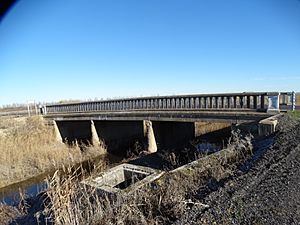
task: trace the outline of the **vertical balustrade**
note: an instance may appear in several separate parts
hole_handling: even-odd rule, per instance
[[[225,105],[224,99],[225,100],[223,96],[221,98],[220,96],[221,102],[221,108],[223,109]]]
[[[237,96],[233,96],[233,108],[237,108]]]
[[[257,109],[257,97],[255,94],[253,97],[253,105],[254,109]]]
[[[199,97],[196,97],[195,100],[195,108],[200,108],[199,105]]]
[[[244,106],[244,100],[243,96],[239,96],[240,104],[240,108],[243,108]]]
[[[261,97],[261,109],[264,109],[265,107],[265,95],[261,95],[260,99]]]
[[[179,98],[176,98],[175,101],[175,109],[179,109],[180,107],[180,102]]]
[[[184,98],[181,98],[180,107],[181,109],[185,108],[185,102]]]
[[[170,102],[171,106],[170,106],[173,110],[175,107],[175,99],[173,97],[171,100],[171,104]]]
[[[227,98],[227,108],[231,108],[231,97],[229,96],[225,97]]]
[[[247,93],[242,93],[237,95],[218,95],[180,96],[176,96],[161,98],[150,98],[134,99],[107,101],[97,101],[77,103],[54,105],[47,106],[46,109],[47,113],[67,113],[95,111],[123,111],[130,110],[165,109],[163,110],[170,109],[204,109],[213,108],[220,109],[218,108],[227,109],[238,108],[257,109],[259,108],[266,109],[265,105],[266,93],[255,93],[247,95]],[[281,101],[285,100],[284,97],[281,96]]]
[[[189,98],[186,98],[185,101],[185,107],[187,110],[190,106],[189,102]]]
[[[192,96],[190,99],[190,108],[193,109],[195,108],[195,100]]]
[[[251,96],[246,96],[247,98],[247,108],[250,109],[251,107]]]

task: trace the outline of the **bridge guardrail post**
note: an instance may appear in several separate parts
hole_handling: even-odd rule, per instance
[[[292,111],[295,111],[296,105],[296,96],[295,91],[292,91]]]

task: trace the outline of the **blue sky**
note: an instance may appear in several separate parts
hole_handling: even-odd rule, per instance
[[[300,91],[300,1],[296,0],[128,0],[53,0],[49,1],[27,0],[19,0],[0,23],[0,104],[21,103],[31,100],[40,101],[56,101],[64,99],[87,99],[117,97],[196,93],[259,91]]]

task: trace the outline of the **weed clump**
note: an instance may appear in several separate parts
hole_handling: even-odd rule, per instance
[[[0,135],[0,187],[26,179],[55,168],[61,167],[63,165],[70,165],[98,155],[102,153],[104,149],[90,146],[85,146],[85,150],[83,151],[76,145],[67,146],[66,144],[59,143],[55,140],[55,136],[52,127],[45,125],[45,123],[41,117],[35,116],[36,117],[23,118],[22,120],[13,118],[1,119],[0,127],[3,129]]]

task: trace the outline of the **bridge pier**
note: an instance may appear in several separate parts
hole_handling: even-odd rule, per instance
[[[60,143],[63,143],[63,140],[60,132],[56,122],[57,121],[53,120],[54,132],[56,141]]]
[[[191,140],[198,136],[231,126],[231,123],[209,122],[186,122],[164,121],[151,121],[149,120],[133,121],[81,120],[76,120],[72,121],[53,121],[56,138],[58,142],[91,144],[94,146],[100,146],[102,141],[105,143],[108,152],[115,154],[124,153],[137,142],[144,144],[144,149],[150,153],[157,152],[158,149],[162,150],[167,149],[180,149]]]
[[[144,126],[145,136],[147,139],[147,150],[150,154],[151,153],[157,152],[157,146],[155,137],[152,125],[152,122],[148,120],[144,120],[143,123],[144,121]]]
[[[94,146],[100,146],[101,143],[96,129],[95,126],[94,122],[95,121],[91,120],[91,133],[92,135],[91,140],[91,144]]]

